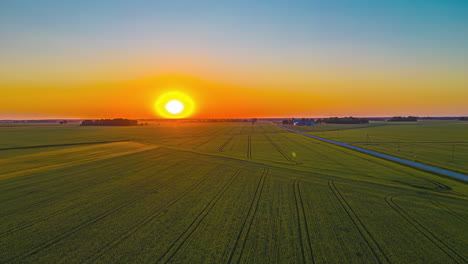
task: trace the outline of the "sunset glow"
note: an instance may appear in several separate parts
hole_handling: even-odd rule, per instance
[[[466,36],[468,4],[464,2],[438,1],[346,1],[342,4],[310,1],[235,1],[226,3],[189,1],[117,1],[58,1],[49,8],[47,4],[32,1],[26,8],[15,1],[0,2],[1,41],[0,50],[0,119],[31,118],[190,118],[224,118],[309,116],[318,117],[341,116],[384,116],[403,115],[434,116],[467,115],[468,81],[468,40]],[[181,90],[193,99],[173,97],[184,105],[184,110],[176,114],[170,113],[165,107],[167,100],[159,107],[153,106],[162,93]]]
[[[194,114],[195,104],[191,97],[184,93],[179,91],[172,91],[163,94],[159,96],[154,105],[156,112],[160,117],[176,119],[177,118],[187,118]]]
[[[181,113],[184,109],[184,105],[178,100],[170,100],[165,106],[166,110],[170,113],[173,114],[177,114]]]

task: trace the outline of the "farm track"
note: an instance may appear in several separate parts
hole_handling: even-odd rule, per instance
[[[223,143],[219,148],[218,146],[218,150],[217,148],[218,152],[223,152],[225,147],[233,140],[234,136],[231,136],[231,137],[227,139],[225,143]]]
[[[302,195],[300,187],[300,180],[296,179],[293,184],[293,190],[295,202],[297,217],[298,231],[301,247],[301,251],[303,263],[315,263],[314,258],[311,242],[310,232],[309,231],[307,218],[304,206],[303,201]],[[306,242],[307,246],[304,246],[304,239]],[[301,219],[304,221],[303,225]]]
[[[290,162],[295,163],[295,161],[277,144],[266,134],[264,134],[264,136],[271,145],[282,155],[285,160]]]
[[[243,126],[240,132],[240,135],[246,134],[244,132],[246,127],[244,126]]]
[[[408,159],[399,157],[368,149],[354,146],[350,145],[349,144],[320,137],[294,130],[282,126],[280,127],[293,133],[299,134],[306,137],[311,138],[345,148],[349,149],[366,154],[383,159],[414,168],[418,170],[427,171],[431,173],[438,174],[455,178],[463,180],[468,180],[468,176],[462,173],[455,171],[448,170],[443,168],[433,166]]]
[[[178,146],[183,145],[185,145],[189,143],[198,139],[200,137],[191,137],[189,140],[183,141],[177,144]]]
[[[260,178],[255,191],[254,196],[250,205],[249,210],[245,219],[237,236],[234,246],[233,250],[232,250],[227,263],[240,263],[244,252],[246,243],[254,220],[257,213],[259,203],[262,195],[265,182],[267,176],[269,172],[269,168],[265,168]],[[237,254],[236,261],[233,260]]]
[[[198,186],[211,175],[211,173],[223,166],[219,165],[209,172],[200,180],[182,192],[181,194],[165,204],[149,215],[139,221],[134,225],[123,233],[111,241],[107,243],[97,251],[86,258],[82,263],[89,262],[95,262],[101,257],[108,251],[114,248],[130,237],[133,234],[145,226],[160,215],[165,212],[168,208],[187,195],[190,191],[194,189]]]
[[[63,196],[71,194],[82,191],[87,189],[91,186],[93,187],[100,184],[106,183],[109,179],[101,179],[103,180],[96,182],[91,183],[93,184],[88,185],[78,188],[74,189],[71,191],[46,199],[37,202],[18,208],[17,210],[1,214],[0,213],[0,217],[3,217],[18,213],[19,212],[32,208],[45,203],[61,199],[63,198]],[[82,178],[82,180],[91,179],[97,176],[93,175],[92,175],[88,177],[90,178]],[[112,167],[112,165],[110,165],[106,167]],[[89,170],[93,170],[92,168]]]
[[[234,131],[235,127],[232,127],[229,131],[224,134],[227,135],[236,135],[231,133]]]
[[[416,175],[410,172],[408,172],[374,160],[365,158],[358,155],[347,152],[341,149],[335,148],[325,143],[320,145],[343,153],[360,159],[375,164],[379,166],[385,167],[394,171],[420,179],[434,185],[436,189],[449,190],[451,188],[446,185],[434,180],[432,180],[422,176]],[[331,158],[327,155],[320,151],[320,155],[326,156],[330,160],[355,173],[355,174],[359,174],[368,177],[373,177],[358,170],[350,168],[343,163]],[[318,153],[316,149],[308,147],[309,146],[304,145],[304,147],[314,152]],[[295,139],[289,139],[297,144],[299,144]]]
[[[210,201],[203,209],[199,214],[190,224],[185,230],[172,244],[167,250],[155,263],[166,263],[170,262],[175,255],[190,237],[197,229],[202,222],[231,185],[237,179],[242,170],[238,169],[231,178],[215,196]]]
[[[123,191],[130,192],[136,189],[141,187],[140,183],[145,181],[151,178],[156,178],[151,181],[145,183],[145,186],[151,185],[159,179],[152,174],[151,176],[143,178],[133,183],[128,186],[117,188],[91,201],[82,202],[65,208],[57,211],[53,213],[40,218],[35,219],[35,220],[28,223],[25,223],[21,225],[8,230],[0,234],[0,238],[7,236],[13,233],[35,225],[39,223],[47,220],[55,216],[65,213],[81,206],[105,199],[105,198],[110,197],[114,194]],[[167,178],[167,182],[161,182],[162,186],[165,186],[171,183],[182,174],[186,173],[191,170],[185,170],[176,174],[168,179]],[[126,189],[131,186],[133,188]]]
[[[346,213],[360,234],[379,263],[391,263],[390,261],[370,232],[363,223],[354,210],[341,193],[337,188],[333,180],[329,180],[328,183],[330,189],[337,200],[343,208]]]
[[[448,207],[441,204],[435,201],[431,200],[431,203],[443,210],[456,217],[460,220],[464,222],[468,222],[468,218],[461,215],[454,211]]]
[[[344,163],[340,161],[337,159],[332,158],[328,155],[322,152],[319,153],[317,150],[306,145],[302,146],[309,150],[319,154],[327,159],[332,162],[337,164],[346,169],[349,170],[356,175],[360,175],[362,176],[374,178],[374,177],[367,174],[359,170],[351,168]],[[283,135],[281,136],[298,145],[300,144],[294,139],[288,139]]]
[[[58,144],[42,145],[26,146],[16,147],[4,148],[0,148],[0,151],[9,150],[26,149],[37,148],[56,147],[70,146],[83,145],[103,144],[110,143],[124,142],[128,142],[131,140],[117,140],[113,141],[105,141],[91,142],[71,143]]]
[[[65,170],[69,171],[74,168],[81,167],[85,164],[88,165],[95,164],[99,163],[101,168],[108,167],[113,167],[113,164],[109,164],[102,166],[103,161],[108,161],[112,159],[121,158],[132,155],[137,154],[144,154],[151,155],[150,151],[155,149],[148,149],[150,150],[139,151],[141,152],[128,153],[123,155],[111,157],[110,158],[102,159],[79,164],[75,164],[71,166],[65,167],[55,168],[45,171],[22,176],[3,180],[0,181],[2,186],[1,185],[0,191],[3,192],[12,190],[29,185],[34,184],[42,183],[55,180],[55,177],[64,177],[59,175],[45,179],[38,179],[38,176],[42,174],[48,174],[51,172],[56,172],[61,170]],[[31,182],[30,178],[35,178],[38,180]],[[21,185],[21,181],[26,181],[26,183]],[[86,171],[91,171],[95,169],[91,168]]]
[[[248,135],[247,142],[247,152],[246,154],[247,158],[252,159],[252,148],[251,137],[252,136]]]
[[[195,150],[203,145],[204,145],[210,142],[214,139],[215,139],[216,136],[212,137],[210,136],[208,140],[202,142],[193,147],[192,149]]]
[[[146,197],[146,195],[154,192],[154,190],[149,190],[135,198],[130,200],[123,203],[119,206],[110,210],[106,211],[99,215],[95,218],[88,221],[84,222],[65,232],[59,235],[54,237],[43,243],[21,254],[7,260],[3,263],[20,262],[24,259],[33,255],[61,241],[83,229],[103,219],[117,211],[125,207],[133,204]],[[196,187],[206,180],[212,173],[224,165],[220,164],[214,168],[207,173],[200,179],[190,186],[184,193]],[[170,204],[171,206],[175,201]],[[160,187],[167,186],[165,185]]]
[[[425,237],[438,248],[443,252],[456,263],[466,263],[468,262],[464,257],[460,255],[451,247],[444,242],[436,235],[431,231],[410,215],[398,205],[397,205],[393,199],[393,196],[388,196],[384,198],[384,199],[387,204],[391,208],[397,213]]]

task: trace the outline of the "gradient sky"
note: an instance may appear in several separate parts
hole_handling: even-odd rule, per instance
[[[29,118],[108,118],[116,117],[143,118],[157,117],[153,109],[154,100],[164,91],[181,90],[192,96],[198,105],[195,117],[352,116],[433,115],[468,115],[468,1],[432,0],[396,1],[273,1],[137,1],[46,1],[1,0],[0,8],[0,119]]]

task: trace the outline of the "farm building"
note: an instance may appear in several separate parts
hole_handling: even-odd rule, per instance
[[[297,126],[314,126],[314,120],[312,119],[306,119],[302,118],[304,119],[293,119],[292,121],[292,125]]]

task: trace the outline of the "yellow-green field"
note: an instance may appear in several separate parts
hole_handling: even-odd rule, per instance
[[[425,120],[416,122],[372,122],[369,124],[347,125],[327,124],[319,124],[313,127],[292,127],[295,129],[325,138],[352,144],[353,145],[412,160],[443,168],[468,174],[468,122],[464,121],[448,120]]]
[[[0,126],[0,263],[298,263],[468,263],[468,188],[466,182],[439,176],[294,134],[268,123],[185,123],[167,122],[138,127],[80,127],[75,125],[13,126]],[[447,132],[436,124],[423,124],[412,131],[410,126],[378,126],[336,131],[316,128],[310,133],[345,142],[365,142],[361,133],[368,133],[372,142],[394,139],[466,141],[466,125],[456,124]],[[442,147],[427,147],[434,156],[417,154],[419,160],[467,172],[466,152],[459,143],[454,163],[447,163],[441,157],[446,155]],[[401,154],[414,145],[413,151],[419,151],[419,144],[400,145]],[[391,152],[381,146],[357,143],[364,147]],[[392,132],[381,132],[390,127]]]

